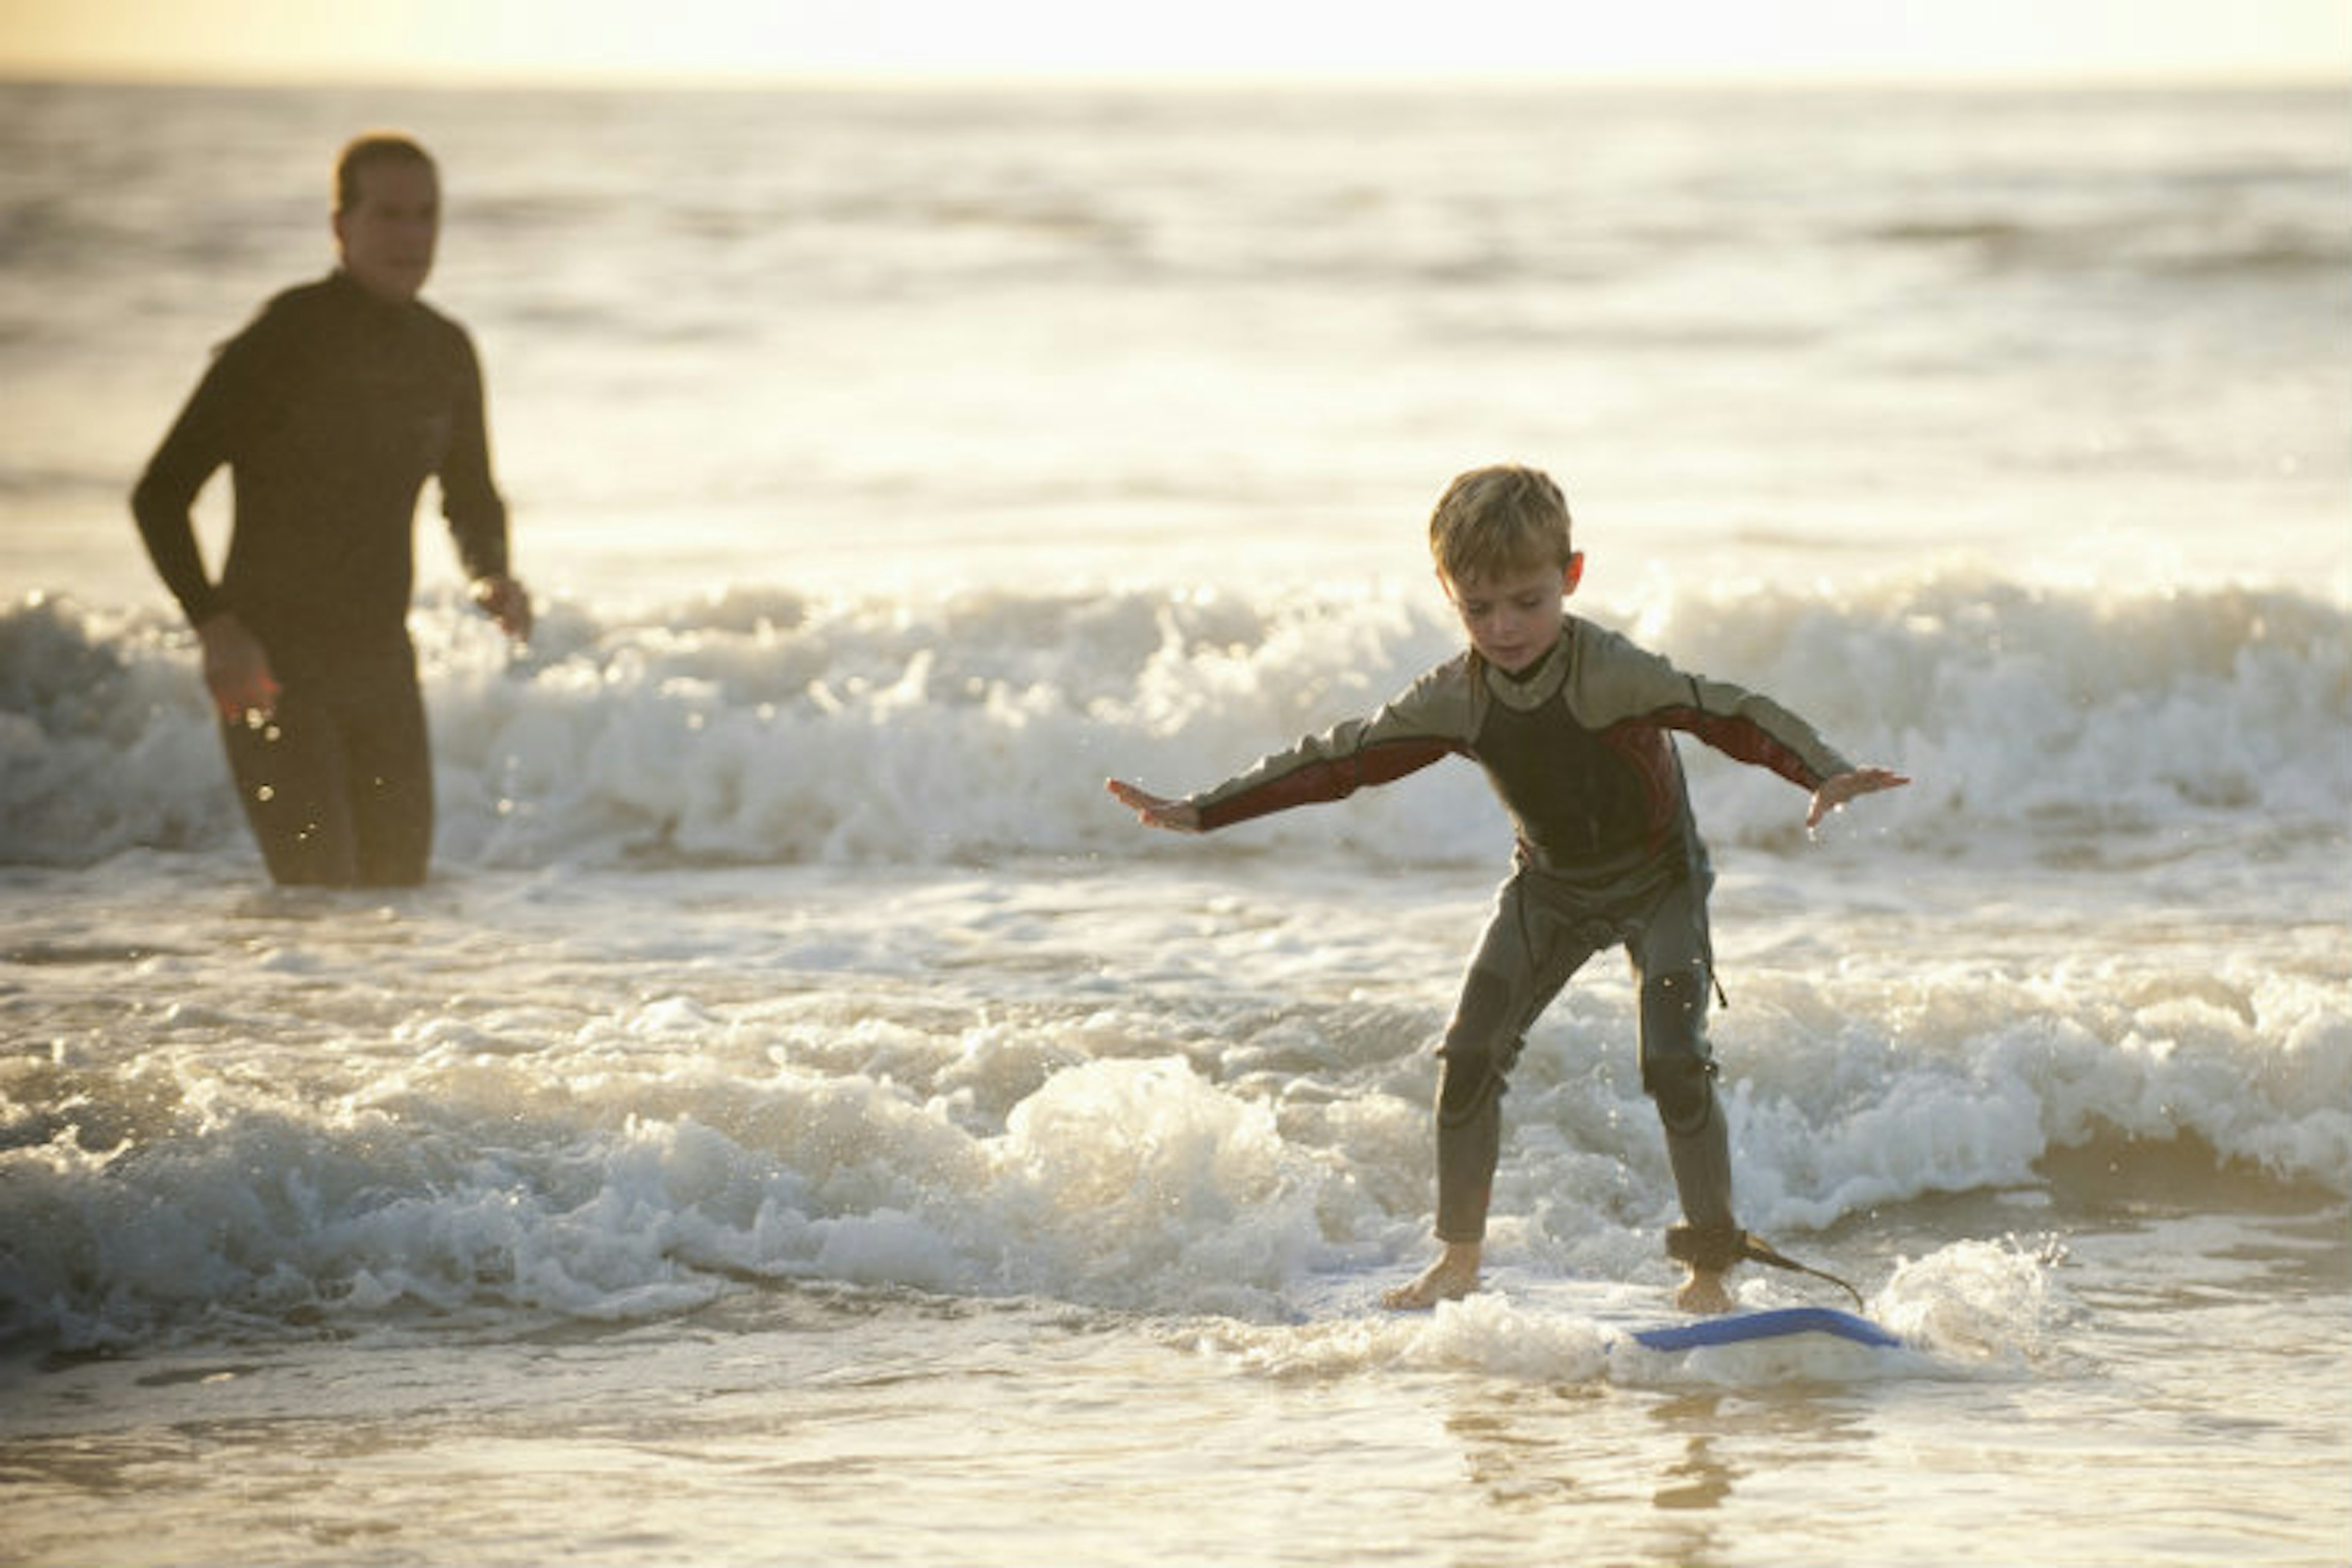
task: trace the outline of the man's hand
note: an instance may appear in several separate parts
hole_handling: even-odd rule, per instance
[[[1853,799],[1864,795],[1902,786],[1911,782],[1908,777],[1881,767],[1863,767],[1826,779],[1813,794],[1806,822],[1809,830],[1816,826],[1823,818]]]
[[[232,612],[224,611],[209,617],[196,627],[203,652],[203,674],[213,700],[225,719],[270,719],[281,690],[262,645]]]
[[[1106,784],[1108,792],[1135,812],[1142,822],[1148,826],[1194,834],[1202,831],[1198,808],[1181,802],[1152,795],[1123,781],[1108,780]]]
[[[509,637],[519,643],[529,640],[534,619],[528,594],[520,581],[504,574],[479,578],[472,585],[471,595],[477,606],[497,622]]]

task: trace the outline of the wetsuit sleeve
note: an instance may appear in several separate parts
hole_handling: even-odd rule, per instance
[[[506,574],[509,570],[508,512],[493,481],[487,426],[486,400],[478,358],[467,335],[452,324],[461,364],[458,405],[454,413],[451,444],[438,473],[444,510],[465,572],[472,579]]]
[[[1571,700],[1583,721],[1598,729],[1634,719],[1691,733],[1710,746],[1742,762],[1763,766],[1809,791],[1854,766],[1805,721],[1769,698],[1730,682],[1688,673],[1621,637],[1588,626],[1575,675]]]
[[[199,624],[226,607],[205,567],[191,515],[194,500],[210,476],[229,459],[238,407],[253,384],[261,351],[250,329],[225,345],[209,366],[134,487],[131,505],[147,552],[163,581],[192,624]]]
[[[1369,718],[1351,719],[1266,757],[1223,783],[1188,798],[1200,810],[1202,829],[1214,829],[1288,808],[1341,799],[1361,787],[1390,783],[1454,753],[1466,754],[1474,725],[1466,658],[1458,658],[1430,672]]]

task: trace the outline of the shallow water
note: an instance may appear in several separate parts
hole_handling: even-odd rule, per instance
[[[1444,966],[1479,902],[1471,886],[1433,904],[1400,879],[1129,867],[999,867],[961,878],[818,869],[458,878],[394,902],[205,890],[170,860],[114,872],[122,910],[79,910],[68,878],[16,875],[7,1016],[53,1031],[51,1081],[20,1058],[13,1092],[78,1130],[49,1147],[52,1186],[27,1207],[21,1155],[10,1233],[79,1260],[16,1302],[63,1310],[5,1373],[12,1554],[25,1561],[981,1561],[1616,1560],[1833,1563],[2023,1556],[2057,1563],[2325,1562],[2352,1522],[2340,1499],[2352,1264],[2341,1190],[2217,1157],[2200,1138],[2070,1129],[2065,1100],[2102,1069],[2047,1044],[2037,1147],[1990,1121],[1936,1152],[1985,1163],[1935,1192],[1933,1164],[1852,1141],[1931,1085],[1942,1048],[2015,1053],[2032,987],[1952,978],[1962,994],[2017,996],[1990,1036],[1914,1038],[1919,1058],[1841,1122],[1768,1064],[1786,1000],[1745,951],[1790,927],[1857,912],[1843,875],[1799,879],[1726,959],[1736,1002],[1719,1026],[1750,1189],[1897,1187],[1817,1228],[1770,1223],[1783,1247],[1854,1278],[1911,1348],[1881,1352],[1822,1339],[1663,1357],[1622,1336],[1664,1316],[1669,1273],[1639,1232],[1668,1201],[1644,1106],[1606,1081],[1622,979],[1540,1031],[1517,1088],[1489,1291],[1429,1317],[1392,1317],[1369,1301],[1420,1252],[1421,1036],[1442,1021]],[[143,955],[124,920],[173,885],[215,915],[216,941]],[[1848,956],[1844,984],[1874,987],[1912,935],[1901,921]],[[1753,1305],[1835,1300],[1777,1275],[1742,1285]],[[1794,1115],[1834,1167],[1813,1180],[1774,1127]],[[2118,1103],[2194,1091],[2151,1059]],[[2156,977],[2114,968],[2109,986],[2160,1016]],[[1778,1197],[1783,1223],[1822,1199]]]
[[[1142,1323],[1026,1303],[994,1306],[792,1289],[750,1293],[658,1330],[563,1331],[540,1339],[166,1356],[135,1381],[104,1363],[49,1374],[73,1389],[60,1405],[143,1406],[142,1428],[85,1437],[66,1430],[14,1447],[20,1537],[34,1558],[524,1561],[1459,1561],[1880,1562],[1894,1542],[1931,1562],[2028,1554],[2053,1563],[2325,1560],[2342,1519],[2277,1511],[2287,1486],[2331,1495],[2344,1426],[2254,1356],[2227,1369],[2288,1396],[2224,1416],[2184,1387],[2200,1335],[2117,1347],[2137,1377],[2083,1343],[2018,1364],[1879,1352],[1676,1373],[1618,1347],[1597,1375],[1581,1344],[1557,1351],[1557,1371],[1528,1342],[1573,1328],[1538,1316],[1449,1308],[1431,1323],[1319,1326],[1337,1344],[1305,1367],[1287,1364],[1307,1331]],[[115,1492],[142,1500],[137,1528],[92,1530],[89,1504]],[[2219,1485],[2209,1457],[2219,1447],[2267,1479],[2250,1492]],[[234,1471],[235,1523],[221,1522],[222,1471]]]

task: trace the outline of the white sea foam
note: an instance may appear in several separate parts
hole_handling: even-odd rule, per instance
[[[1438,879],[1453,894],[1233,867],[1242,896],[1212,900],[1160,868],[996,873],[951,893],[835,868],[465,879],[371,917],[330,898],[224,911],[142,959],[137,923],[164,884],[126,863],[109,875],[152,896],[80,918],[106,942],[43,943],[29,909],[12,918],[6,1015],[51,1042],[5,1065],[4,1331],[84,1345],[136,1342],[229,1320],[386,1319],[417,1311],[635,1320],[715,1300],[742,1280],[821,1281],[1280,1321],[1319,1298],[1318,1279],[1402,1266],[1426,1226],[1429,1055],[1478,912],[1474,876]],[[1719,895],[1733,1005],[1717,1023],[1746,1223],[1785,1242],[1945,1197],[2052,1192],[2049,1156],[2095,1147],[2178,1197],[2232,1169],[2289,1190],[2352,1192],[2352,1049],[2339,964],[2287,952],[2179,982],[2142,930],[2102,938],[2096,977],[1956,965],[1891,981],[1872,973],[1937,925],[1914,918],[1849,942],[1857,961],[1819,969],[1767,956],[1797,923],[1857,921],[1828,864],[1792,872],[1796,916]],[[1673,1191],[1633,1059],[1633,997],[1621,972],[1601,964],[1538,1024],[1512,1087],[1495,1254],[1541,1275],[1639,1279],[1653,1274]]]
[[[452,602],[428,601],[415,620],[437,743],[442,885],[375,915],[286,896],[226,913],[235,950],[157,934],[142,911],[198,868],[248,861],[184,635],[157,615],[41,598],[0,615],[1,855],[22,888],[77,888],[11,918],[12,1013],[52,1045],[9,1066],[7,1233],[44,1238],[5,1259],[9,1328],[84,1344],[135,1340],[213,1315],[502,1310],[625,1320],[714,1299],[735,1279],[806,1279],[1282,1318],[1321,1275],[1410,1252],[1424,1221],[1428,1047],[1507,839],[1499,812],[1467,763],[1202,841],[1144,833],[1099,790],[1108,773],[1183,790],[1388,696],[1459,644],[1432,595],[1380,590],[1128,588],[1087,594],[988,589],[880,599],[745,588],[651,616],[559,600],[521,658]],[[2344,607],[2286,591],[2149,592],[2006,584],[1958,565],[1815,593],[1654,585],[1622,625],[1686,665],[1780,695],[1851,752],[1916,775],[1807,842],[1794,790],[1685,743],[1701,819],[1718,852],[1717,940],[1735,1006],[1717,1023],[1748,1223],[1800,1235],[1941,1194],[2039,1191],[2051,1152],[2114,1139],[2209,1150],[2272,1181],[2352,1192],[2352,1065],[2336,885],[2352,773],[2352,667]],[[1511,1096],[1512,1147],[1497,1186],[1497,1247],[1543,1268],[1609,1277],[1651,1268],[1672,1184],[1630,1058],[1631,996],[1601,964],[1538,1024]],[[1178,867],[1219,868],[1223,889],[1167,888]]]
[[[1107,773],[1180,794],[1336,719],[1370,710],[1459,644],[1427,595],[1377,592],[1239,595],[1131,588],[1091,596],[980,590],[933,599],[837,599],[746,591],[638,618],[560,603],[523,658],[445,602],[416,619],[436,741],[443,860],[488,867],[638,863],[943,863],[1030,854],[1153,854],[1098,794]],[[2352,638],[2344,607],[2284,592],[2113,594],[1988,584],[1959,567],[1820,597],[1777,591],[1664,590],[1613,617],[1682,664],[1780,696],[1855,756],[1910,770],[1913,789],[1872,806],[1874,837],[1916,850],[2029,858],[2159,855],[2217,835],[2258,854],[2294,858],[2333,839],[2352,786]],[[89,866],[131,847],[215,847],[240,833],[183,636],[161,618],[40,599],[0,615],[3,860]],[[1454,764],[1333,811],[1293,814],[1218,840],[1264,850],[1445,861],[1493,856],[1500,820],[1472,769]],[[1685,744],[1707,830],[1721,841],[1784,852],[1799,841],[1801,810],[1785,784]]]
[[[1017,1296],[1280,1322],[1339,1278],[1409,1257],[1425,1225],[1429,1048],[1507,843],[1500,816],[1467,764],[1202,841],[1145,834],[1099,792],[1106,773],[1181,789],[1389,695],[1457,643],[1435,605],[1390,591],[1238,594],[1133,587],[1090,595],[985,590],[907,600],[741,591],[648,617],[560,602],[522,658],[446,602],[416,617],[439,760],[442,880],[394,903],[279,894],[220,903],[250,865],[183,635],[156,616],[41,599],[0,616],[11,982],[0,1003],[39,1048],[7,1065],[5,1234],[39,1239],[0,1256],[6,1331],[80,1345],[135,1342],[218,1321],[486,1311],[630,1321],[713,1301],[745,1279]],[[1734,1007],[1716,1023],[1748,1224],[1804,1237],[1938,1197],[2046,1193],[2053,1153],[2116,1144],[2192,1184],[2213,1161],[2291,1187],[2352,1193],[2352,1058],[2337,883],[2352,774],[2345,610],[2284,591],[2151,595],[1987,584],[1954,568],[1828,593],[1659,591],[1628,626],[1686,664],[1781,695],[1853,752],[1917,775],[1807,843],[1788,786],[1684,746],[1720,868],[1717,940]],[[1598,964],[1537,1026],[1514,1085],[1495,1247],[1535,1269],[1608,1279],[1652,1271],[1672,1187],[1631,1058],[1633,1005],[1621,973]],[[1404,1345],[1296,1343],[1269,1356],[1446,1357],[1445,1334]]]

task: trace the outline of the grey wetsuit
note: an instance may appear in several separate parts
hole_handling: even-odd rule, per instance
[[[1437,1235],[1447,1242],[1482,1239],[1499,1143],[1499,1101],[1529,1026],[1588,959],[1612,945],[1628,949],[1639,989],[1642,1081],[1659,1110],[1685,1221],[1707,1230],[1734,1224],[1727,1140],[1705,1029],[1713,978],[1706,906],[1712,878],[1670,731],[1683,731],[1740,760],[1768,767],[1808,791],[1852,765],[1803,721],[1759,693],[1683,671],[1622,637],[1570,616],[1552,649],[1528,670],[1510,675],[1469,650],[1430,671],[1369,718],[1351,720],[1262,760],[1231,780],[1190,797],[1207,830],[1393,780],[1449,755],[1465,755],[1483,767],[1515,825],[1517,856],[1464,982],[1460,1002],[1439,1050]]]

